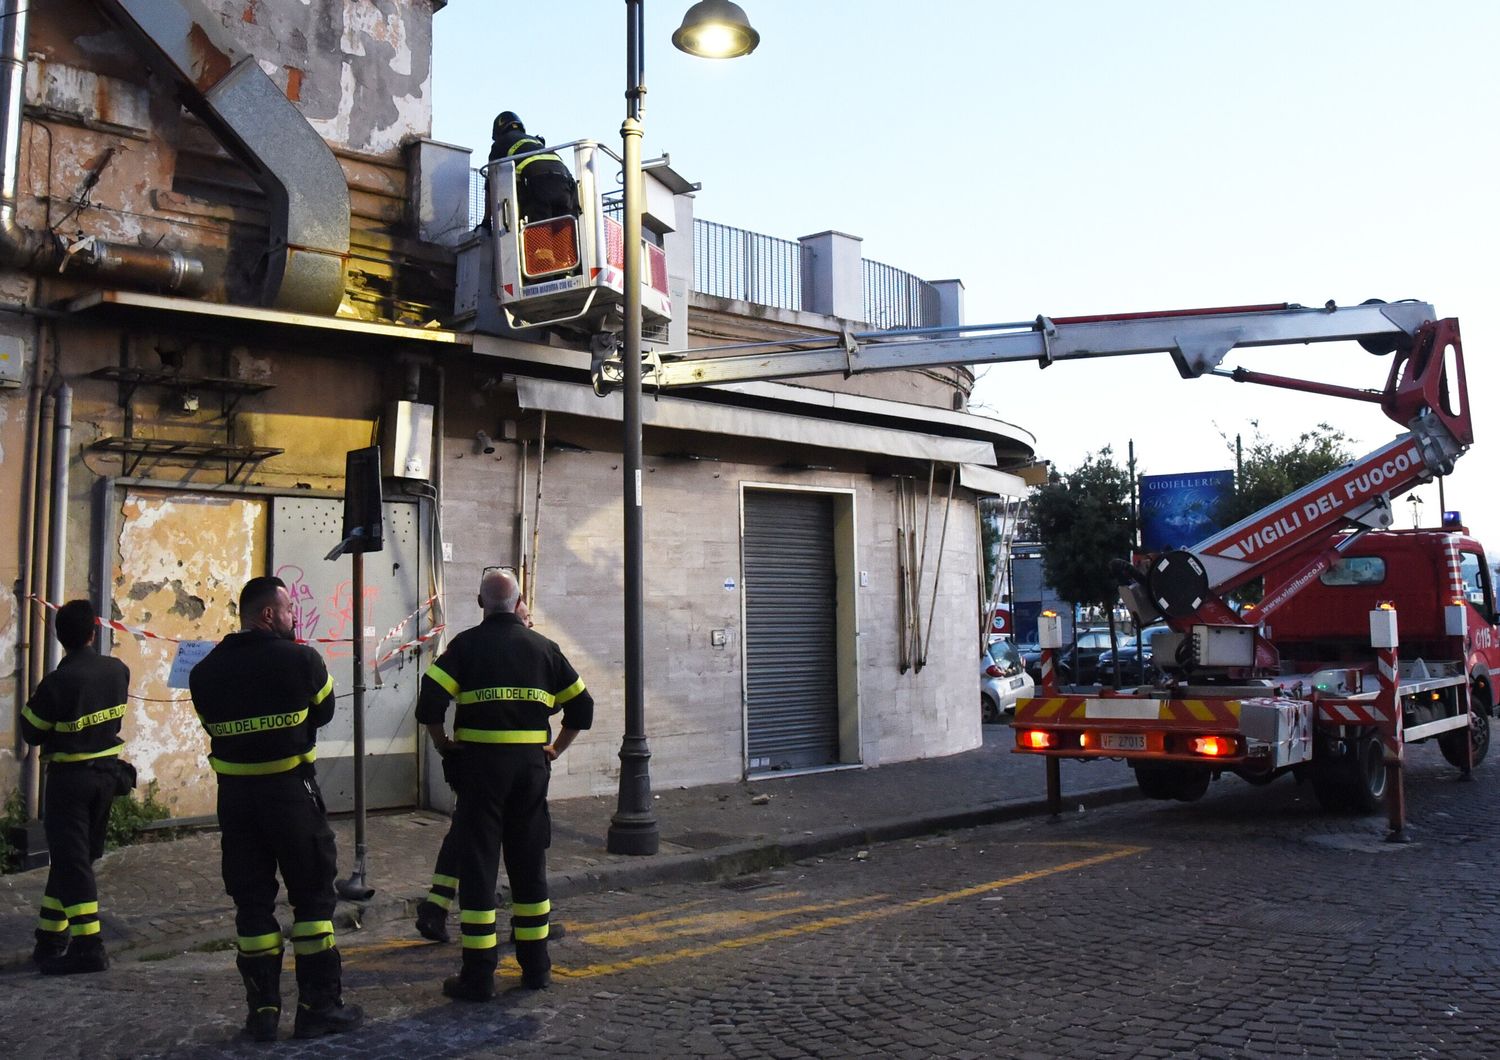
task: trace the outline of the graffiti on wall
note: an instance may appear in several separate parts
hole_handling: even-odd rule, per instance
[[[285,582],[292,600],[294,629],[296,636],[302,639],[331,641],[322,645],[324,656],[331,659],[352,657],[352,639],[355,634],[354,613],[354,594],[352,580],[340,580],[321,596],[302,567],[295,564],[284,564],[277,568],[275,574]],[[367,615],[374,615],[380,598],[380,586],[367,584],[364,589],[364,608]]]

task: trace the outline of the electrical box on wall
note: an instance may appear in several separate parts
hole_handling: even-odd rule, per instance
[[[18,336],[0,335],[0,387],[18,387],[22,384],[27,350],[26,340]]]
[[[383,415],[381,435],[382,473],[385,477],[429,481],[431,476],[432,438],[434,409],[431,405],[408,401],[398,401],[387,406]]]

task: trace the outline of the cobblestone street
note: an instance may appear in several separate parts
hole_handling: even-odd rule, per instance
[[[523,992],[507,959],[497,1002],[478,1006],[449,1003],[437,988],[458,963],[458,947],[420,943],[403,923],[343,935],[348,996],[369,1011],[369,1026],[344,1040],[281,1044],[277,1053],[296,1056],[681,1055],[771,1056],[905,1055],[1490,1056],[1500,1049],[1500,989],[1493,976],[1500,931],[1491,879],[1500,848],[1490,818],[1500,774],[1484,767],[1465,784],[1426,746],[1415,751],[1409,791],[1416,843],[1385,844],[1382,818],[1327,816],[1289,779],[1262,790],[1225,779],[1200,804],[1142,803],[881,845],[728,881],[571,897],[555,913],[569,931],[553,948],[557,980],[543,993]],[[4,977],[0,1002],[15,1056],[263,1055],[265,1050],[235,1039],[242,1006],[230,952],[198,952],[151,962],[125,957],[103,975],[56,981],[20,972]]]

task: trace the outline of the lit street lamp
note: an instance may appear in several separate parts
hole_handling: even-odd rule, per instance
[[[620,854],[650,855],[659,849],[659,832],[652,805],[649,771],[650,754],[645,731],[643,655],[644,598],[643,585],[644,551],[642,491],[641,364],[642,325],[641,258],[643,187],[641,151],[644,81],[643,0],[627,0],[627,115],[622,125],[624,198],[623,204],[624,284],[623,474],[624,680],[625,730],[619,755],[621,762],[618,803],[607,834],[607,851]],[[730,58],[750,53],[760,41],[739,5],[723,0],[703,0],[690,8],[672,39],[675,46],[687,53],[712,58]]]

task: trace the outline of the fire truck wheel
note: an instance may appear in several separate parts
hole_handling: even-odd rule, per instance
[[[1314,761],[1311,776],[1316,797],[1324,810],[1369,813],[1379,808],[1385,796],[1386,778],[1383,749],[1379,737],[1372,734],[1360,737],[1345,755],[1336,759],[1326,758]]]
[[[1135,765],[1134,772],[1138,787],[1144,796],[1151,799],[1169,800],[1174,797],[1174,779],[1170,767],[1147,765]]]
[[[1361,738],[1356,745],[1352,761],[1348,763],[1349,773],[1350,802],[1355,810],[1366,813],[1375,811],[1382,805],[1386,790],[1387,771],[1385,766],[1383,746],[1378,736],[1370,735]]]
[[[1470,726],[1467,735],[1462,729],[1440,735],[1438,741],[1441,752],[1446,761],[1460,769],[1466,768],[1466,739],[1472,738],[1473,748],[1473,766],[1478,766],[1486,757],[1490,740],[1490,719],[1482,708],[1482,704],[1476,701],[1470,716]],[[1474,695],[1479,696],[1484,694],[1476,688]]]
[[[1143,764],[1134,766],[1138,787],[1147,798],[1166,800],[1173,799],[1186,802],[1196,801],[1206,793],[1211,777],[1207,770],[1172,765]]]

